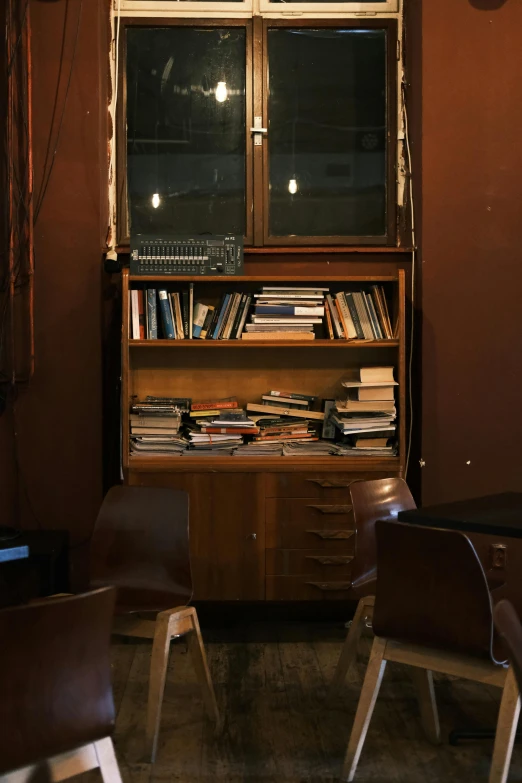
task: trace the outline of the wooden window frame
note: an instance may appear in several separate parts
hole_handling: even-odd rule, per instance
[[[116,228],[119,246],[129,245],[129,216],[127,192],[126,81],[126,33],[129,28],[144,27],[243,27],[246,31],[246,136],[245,185],[246,224],[245,245],[254,247],[287,246],[397,246],[397,177],[398,105],[397,70],[398,18],[356,18],[352,17],[320,18],[309,16],[302,18],[260,17],[223,18],[143,16],[122,17],[120,37],[119,99],[116,118],[117,166]],[[269,236],[269,224],[269,155],[266,137],[261,146],[255,146],[250,130],[254,116],[263,116],[263,127],[268,127],[268,80],[267,33],[270,28],[325,27],[341,27],[346,28],[386,29],[387,33],[387,131],[386,150],[387,154],[386,235],[379,236]]]
[[[315,245],[355,246],[359,245],[388,246],[395,246],[397,241],[397,198],[396,179],[397,157],[397,53],[398,27],[396,19],[356,19],[350,18],[338,19],[298,19],[264,18],[262,22],[263,57],[262,72],[263,106],[263,126],[269,128],[268,105],[268,30],[276,28],[316,28],[320,27],[382,29],[387,30],[386,119],[387,136],[386,141],[387,169],[386,186],[386,234],[379,236],[270,236],[269,231],[269,160],[268,141],[264,140],[262,148],[255,148],[253,157],[258,149],[262,154],[263,184],[263,201],[262,213],[264,222],[262,242],[263,246],[308,246]],[[259,184],[254,180],[256,190]]]
[[[249,246],[253,244],[253,185],[252,140],[249,119],[252,115],[253,61],[252,53],[253,43],[253,18],[228,19],[222,18],[206,19],[202,18],[158,17],[133,17],[131,18],[122,18],[121,23],[119,56],[121,65],[119,72],[119,93],[121,97],[117,110],[117,205],[117,236],[119,245],[127,246],[130,241],[130,227],[127,188],[127,140],[126,127],[127,105],[126,72],[126,32],[130,28],[173,27],[194,27],[199,28],[222,27],[243,27],[246,33],[246,66],[245,83],[246,87],[245,104],[245,134],[246,138],[245,155],[245,222],[246,232],[244,238],[245,245]]]

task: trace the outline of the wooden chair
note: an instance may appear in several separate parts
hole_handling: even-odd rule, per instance
[[[484,570],[469,538],[462,533],[378,520],[376,524],[378,580],[373,624],[375,637],[349,742],[342,774],[342,780],[353,781],[387,662],[396,661],[429,673],[421,715],[425,724],[431,724],[433,733],[438,733],[438,719],[431,670],[498,686],[503,689],[489,781],[493,783],[506,783],[520,707],[520,697],[513,670],[505,667],[505,656],[493,629],[492,599]]]
[[[105,588],[90,593],[41,601],[0,611],[0,778],[3,783],[24,783],[29,780],[45,780],[51,771],[53,780],[58,781],[98,767],[105,783],[122,783],[111,739],[115,716],[111,686],[110,639],[115,597],[115,589]]]
[[[494,611],[494,623],[497,631],[503,643],[516,677],[519,690],[522,690],[522,625],[516,611],[510,601],[503,599],[496,604]]]
[[[414,509],[416,505],[405,481],[399,478],[389,478],[377,480],[354,482],[350,488],[352,508],[356,532],[356,545],[352,573],[352,592],[359,600],[357,608],[343,646],[330,688],[330,696],[334,696],[345,681],[349,670],[356,659],[359,641],[364,627],[372,621],[377,576],[375,530],[375,524],[378,519],[396,519],[399,511]]]
[[[161,712],[171,639],[187,634],[189,648],[209,716],[219,725],[219,714],[195,608],[187,607],[192,595],[189,543],[189,498],[186,492],[163,488],[116,486],[108,492],[100,510],[91,542],[91,585],[112,584],[117,587],[116,618],[113,631],[127,636],[153,638],[149,686],[146,735],[146,753],[154,762],[157,749]]]

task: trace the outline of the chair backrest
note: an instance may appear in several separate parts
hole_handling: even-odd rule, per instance
[[[0,774],[47,759],[110,735],[113,729],[115,716],[111,686],[110,639],[116,593],[111,587],[89,593],[45,600],[0,611]]]
[[[115,486],[107,493],[100,510],[92,537],[90,554],[91,586],[111,584],[118,588],[117,607],[123,610],[171,608],[181,603],[188,603],[192,594],[189,542],[189,495],[185,492],[167,488]]]
[[[487,582],[481,563],[469,538],[461,532],[422,527],[398,522],[378,521],[376,525],[377,549],[377,589],[373,625],[376,635],[403,642],[442,649],[448,651],[489,658],[498,663],[505,658],[497,646],[493,649],[493,631],[492,604]]]
[[[494,624],[507,653],[515,674],[519,690],[522,692],[522,626],[518,615],[512,604],[508,600],[503,599],[495,606],[494,613]]]
[[[416,508],[415,502],[405,481],[399,478],[387,478],[378,480],[364,481],[356,481],[351,485],[350,490],[356,533],[356,555],[353,562],[352,573],[352,586],[356,588],[370,578],[374,574],[376,567],[376,556],[375,523],[378,519],[396,519],[399,512]]]

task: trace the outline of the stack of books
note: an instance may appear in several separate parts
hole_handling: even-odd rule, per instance
[[[396,410],[394,397],[395,387],[399,385],[394,379],[394,367],[362,367],[353,373],[351,378],[342,382],[347,391],[347,398],[343,400],[336,400],[334,408],[330,414],[330,419],[341,433],[343,437],[339,445],[339,454],[382,456],[393,455],[396,450],[394,439],[396,428]]]
[[[206,451],[224,453],[231,453],[232,449],[243,444],[245,436],[251,436],[260,432],[253,420],[246,415],[245,411],[238,408],[237,398],[226,398],[228,399],[198,402],[191,404],[190,421],[186,426],[187,435],[189,443],[189,451]]]
[[[330,339],[352,339],[371,340],[394,339],[396,335],[392,327],[385,292],[383,286],[372,285],[369,291],[338,292],[332,295],[326,294],[326,323]]]
[[[179,454],[187,448],[187,441],[180,433],[181,417],[190,407],[190,400],[183,398],[162,398],[149,396],[143,401],[136,401],[131,405],[130,427],[131,452],[138,454]]]
[[[325,314],[325,296],[329,288],[309,287],[264,286],[261,293],[254,295],[255,302],[251,322],[247,324],[241,336],[243,340],[315,340],[314,325],[322,324]]]
[[[324,413],[313,411],[312,408],[316,398],[310,395],[306,395],[301,393],[272,390],[262,395],[261,403],[247,403],[247,410],[256,413],[261,413],[266,415],[289,416],[300,419],[323,421],[324,417]]]

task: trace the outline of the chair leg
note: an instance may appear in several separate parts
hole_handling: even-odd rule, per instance
[[[353,781],[358,763],[374,708],[386,666],[384,655],[386,647],[386,639],[375,637],[360,696],[341,775],[342,781]]]
[[[195,608],[192,615],[193,631],[189,634],[188,639],[189,649],[198,680],[202,689],[204,702],[209,716],[216,724],[217,729],[220,724],[220,717],[214,690],[211,678],[197,615]]]
[[[157,617],[152,650],[149,685],[146,734],[146,753],[152,763],[155,761],[159,731],[161,712],[170,647],[171,635],[169,617],[162,613]]]
[[[119,767],[117,762],[112,741],[110,737],[106,737],[93,743],[103,781],[106,783],[122,783]]]
[[[508,774],[521,706],[520,696],[512,666],[507,673],[502,695],[497,725],[489,783],[506,783]]]
[[[367,615],[373,616],[374,596],[360,599],[353,620],[346,637],[336,669],[329,690],[329,698],[332,699],[337,693],[339,688],[344,684],[349,670],[356,659],[357,655],[359,641],[364,627],[364,620]]]
[[[433,681],[433,676],[432,672],[418,667],[412,667],[412,677],[417,693],[421,716],[421,720],[426,737],[432,744],[440,744],[440,727]]]

